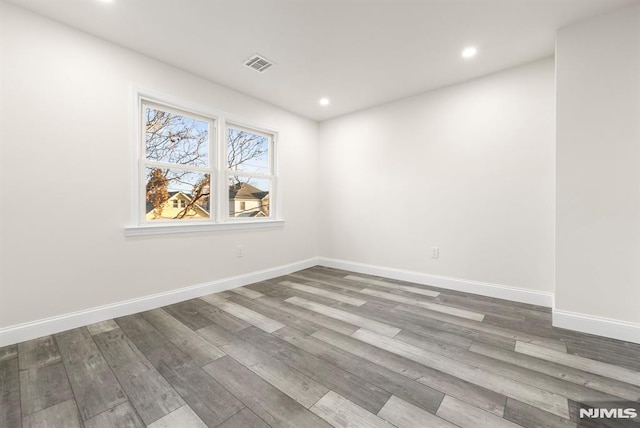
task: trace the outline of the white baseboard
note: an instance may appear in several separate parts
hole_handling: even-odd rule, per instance
[[[519,302],[548,307],[553,307],[553,293],[518,288],[510,286],[444,276],[431,275],[418,272],[359,263],[322,257],[320,257],[317,263],[323,266],[394,279],[448,289]]]
[[[217,280],[166,292],[43,319],[27,323],[0,328],[0,347],[114,318],[128,315],[176,303],[182,301],[266,280],[318,265],[448,289],[548,307],[553,307],[553,294],[503,285],[450,277],[433,275],[412,271],[321,257],[317,257],[285,265]],[[553,309],[553,326],[636,343],[640,343],[640,325],[622,321]]]
[[[317,257],[285,265],[217,280],[166,292],[106,305],[29,322],[0,329],[0,347],[56,333],[90,324],[136,313],[176,303],[205,295],[222,291],[273,278],[311,267],[318,265]]]
[[[601,317],[561,310],[553,308],[553,326],[557,327],[591,334],[631,342],[640,344],[640,324],[633,323]]]

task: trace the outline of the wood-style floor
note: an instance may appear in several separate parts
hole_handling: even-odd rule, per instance
[[[41,338],[0,349],[0,427],[220,427],[224,428],[285,427],[298,428],[333,427],[559,427],[576,426],[576,402],[640,401],[640,345],[611,340],[552,328],[549,309],[320,267],[316,267],[276,279]]]

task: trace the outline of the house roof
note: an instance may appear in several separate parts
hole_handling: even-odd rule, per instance
[[[180,191],[171,191],[173,192],[168,192],[169,196],[167,202],[171,200],[176,196],[180,194],[185,197],[188,201],[191,201],[191,195]],[[147,199],[146,204],[146,212],[147,214],[153,210],[154,208],[153,203]],[[208,214],[208,210],[200,204],[195,204],[195,208],[203,211]]]
[[[237,183],[230,186],[229,191],[229,199],[256,199],[260,200],[267,196],[269,192],[261,190],[247,183]]]
[[[253,210],[255,211],[251,211],[243,212],[237,215],[237,217],[266,217],[267,215],[263,212],[260,210]]]

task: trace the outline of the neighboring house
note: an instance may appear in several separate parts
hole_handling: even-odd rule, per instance
[[[269,192],[261,190],[247,183],[237,183],[229,187],[229,217],[269,217]]]
[[[170,197],[165,204],[162,210],[161,216],[157,217],[152,203],[147,200],[146,207],[146,220],[163,219],[172,219],[181,214],[191,201],[190,195],[180,192],[169,192]],[[195,203],[189,210],[189,212],[183,217],[188,219],[201,218],[209,218],[209,212],[206,208]]]

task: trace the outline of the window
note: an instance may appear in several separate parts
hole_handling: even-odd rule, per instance
[[[129,234],[143,234],[148,233],[135,230],[151,226],[160,231],[161,226],[194,225],[235,225],[276,223],[274,204],[276,197],[275,150],[275,133],[236,122],[229,123],[223,115],[202,113],[202,108],[196,111],[153,99],[139,96],[139,157],[137,166],[138,188],[135,208],[138,225],[126,229]]]
[[[146,101],[142,105],[144,159],[140,173],[144,174],[145,204],[144,217],[146,221],[171,221],[212,219],[209,210],[212,185],[212,178],[215,174],[210,155],[212,147],[211,135],[214,128],[214,120]],[[172,210],[166,203],[173,197]],[[184,200],[189,199],[189,205]]]
[[[229,216],[236,218],[262,218],[272,216],[269,202],[271,193],[273,176],[271,157],[272,139],[270,135],[247,129],[230,124],[227,128],[227,168],[229,211]]]

